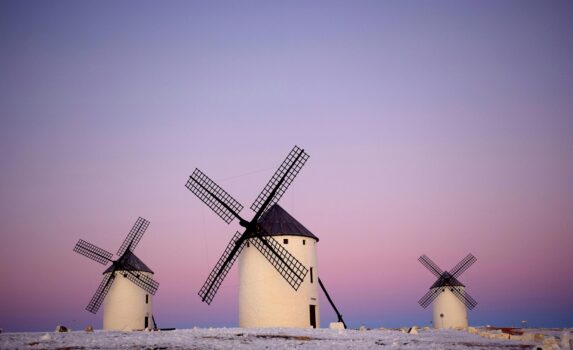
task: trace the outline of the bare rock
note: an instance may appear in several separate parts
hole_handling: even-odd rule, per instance
[[[84,330],[86,332],[90,332],[90,333],[94,331],[93,326],[89,325],[85,327]]]
[[[409,334],[418,334],[417,328],[418,327],[414,326],[410,328],[409,329],[407,332]]]
[[[551,337],[546,337],[543,342],[543,345],[544,349],[560,349],[560,347],[557,342],[555,338],[556,337],[549,336]]]
[[[573,350],[573,339],[571,339],[571,334],[568,332],[563,332],[560,337],[561,343],[560,345],[562,349],[566,349]]]
[[[69,328],[61,325],[58,325],[55,330],[55,332],[69,332],[70,330]]]
[[[468,333],[474,334],[478,334],[478,330],[474,327],[468,327],[467,330]]]
[[[543,334],[535,333],[524,333],[522,337],[523,337],[523,340],[527,341],[531,341],[539,343],[544,341],[545,336]]]
[[[484,332],[478,332],[477,334],[485,338],[490,339],[501,339],[508,340],[510,339],[510,335],[499,331],[488,331]]]

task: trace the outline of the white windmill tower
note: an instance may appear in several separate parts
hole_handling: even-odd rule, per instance
[[[463,258],[456,266],[449,271],[443,271],[431,260],[426,255],[422,255],[418,260],[438,278],[425,295],[420,299],[419,304],[425,308],[432,303],[433,309],[433,324],[434,328],[463,328],[468,327],[467,312],[466,308],[473,309],[478,303],[465,291],[465,287],[457,278],[470,267],[477,259],[471,254]]]
[[[133,252],[150,222],[140,217],[136,222],[116,254],[120,257],[116,261],[112,261],[113,254],[80,239],[74,248],[74,251],[104,265],[112,262],[111,266],[103,272],[104,278],[85,310],[95,314],[104,302],[103,330],[141,330],[155,325],[152,310],[153,301],[152,297],[155,293],[159,285],[152,277],[154,272],[142,262]]]
[[[320,327],[320,310],[318,298],[318,282],[316,245],[319,239],[278,205],[274,204],[263,216],[259,221],[259,225],[264,229],[265,236],[274,238],[305,266],[309,269],[309,275],[296,291],[290,288],[285,288],[284,282],[273,267],[265,262],[265,258],[261,255],[255,244],[251,245],[249,241],[242,251],[239,260],[239,327],[312,327],[316,328]]]

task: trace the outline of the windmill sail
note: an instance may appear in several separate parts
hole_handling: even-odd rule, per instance
[[[249,241],[255,248],[259,250],[264,257],[272,264],[279,273],[291,286],[294,290],[298,290],[309,270],[291,254],[275,239],[271,236],[259,236],[250,239]]]
[[[133,251],[139,242],[141,238],[149,226],[150,222],[143,218],[139,217],[128,234],[126,238],[118,250],[117,255],[121,257],[128,249]]]
[[[228,193],[219,186],[206,175],[198,169],[195,169],[186,184],[186,187],[210,208],[228,224],[234,219],[243,208],[243,206]]]
[[[226,222],[229,223],[235,218],[239,219],[241,225],[246,228],[242,234],[238,232],[234,235],[198,293],[203,302],[210,304],[226,276],[242,250],[246,241],[249,240],[274,267],[285,280],[290,284],[293,289],[298,290],[308,271],[299,261],[271,237],[265,236],[264,229],[257,223],[263,213],[281,198],[309,157],[303,150],[295,146],[250,208],[257,212],[250,222],[245,220],[238,215],[243,206],[197,168],[187,181],[186,187]]]
[[[244,247],[244,240],[241,242],[242,234],[237,231],[225,249],[222,255],[215,266],[212,270],[207,279],[198,293],[202,300],[208,304],[211,303],[221,284]]]
[[[102,249],[84,240],[80,239],[74,248],[73,251],[85,256],[103,265],[108,264],[113,256],[113,254]]]
[[[94,314],[98,311],[110,288],[115,278],[115,273],[105,274],[103,279],[86,308],[86,310]]]
[[[288,188],[310,156],[297,146],[295,146],[291,151],[256,199],[250,207],[259,216],[274,204],[277,203]]]

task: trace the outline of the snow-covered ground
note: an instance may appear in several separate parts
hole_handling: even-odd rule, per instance
[[[230,328],[197,328],[170,331],[148,332],[122,332],[100,331],[91,332],[77,331],[65,333],[41,333],[37,332],[17,333],[0,333],[0,349],[115,349],[119,348],[130,349],[251,349],[255,348],[276,350],[286,349],[415,349],[538,349],[541,345],[533,341],[522,341],[491,339],[464,331],[421,329],[418,334],[409,334],[396,330],[343,330],[321,329],[252,329]],[[554,345],[552,349],[566,349],[562,346]],[[572,330],[565,330],[563,334],[570,334]]]

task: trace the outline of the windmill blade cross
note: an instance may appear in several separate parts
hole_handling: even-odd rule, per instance
[[[244,207],[228,193],[213,181],[206,175],[198,169],[196,169],[189,178],[185,186],[219,216],[228,224],[236,217],[241,219],[238,214]]]
[[[225,249],[222,255],[215,266],[210,273],[207,279],[200,290],[198,294],[205,303],[210,304],[218,290],[221,284],[241,252],[245,244],[245,240],[241,238],[243,235],[237,231]]]
[[[103,265],[106,265],[113,260],[111,259],[113,254],[90,243],[81,239],[80,239],[75,246],[73,250],[75,252],[85,256]]]
[[[105,275],[103,279],[95,293],[86,308],[86,310],[94,314],[96,314],[107,294],[110,288],[113,283],[115,276],[114,274],[115,270],[110,273]]]
[[[431,259],[424,254],[425,255],[420,256],[418,259],[425,267],[437,277],[441,277],[444,272],[444,271],[439,268]]]
[[[458,277],[477,261],[477,258],[470,253],[463,259],[452,269],[450,271],[452,272],[450,272],[453,277]]]
[[[459,288],[452,287],[452,291],[458,298],[461,302],[465,304],[467,308],[471,310],[477,305],[477,301],[475,301],[464,289],[463,293],[459,290],[457,289]]]
[[[119,249],[117,255],[121,257],[127,250],[133,251],[139,242],[141,238],[149,226],[150,222],[143,218],[139,217],[128,234],[126,238]]]
[[[271,236],[257,236],[250,239],[248,241],[256,247],[261,253],[275,268],[279,273],[291,286],[294,290],[298,290],[308,272],[308,269],[282,246],[278,241]]]
[[[310,156],[297,146],[294,147],[253,203],[250,208],[257,213],[254,218],[257,219],[271,206],[277,202],[288,188],[306,162],[309,157]]]
[[[303,150],[295,146],[259,195],[251,207],[256,213],[250,223],[241,218],[238,213],[242,210],[243,206],[207,176],[198,169],[194,171],[185,186],[226,222],[230,223],[234,218],[240,219],[240,224],[246,228],[243,234],[238,232],[234,235],[198,293],[203,302],[210,304],[227,274],[243,249],[247,238],[257,248],[295,290],[298,289],[308,271],[305,267],[275,240],[271,237],[263,237],[259,234],[261,229],[257,224],[259,218],[270,206],[278,201],[290,185],[309,157]]]

